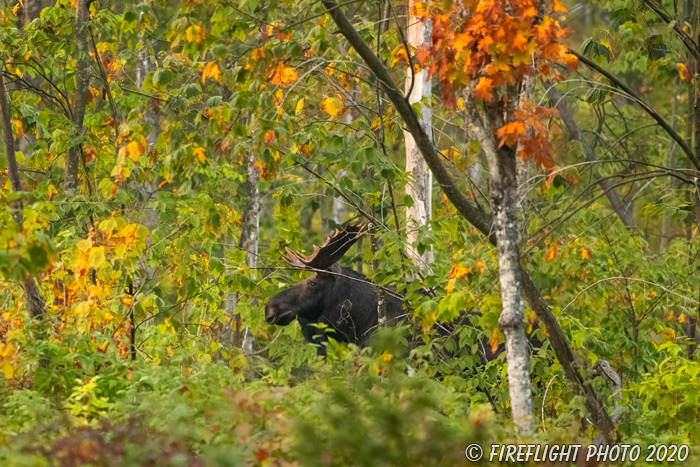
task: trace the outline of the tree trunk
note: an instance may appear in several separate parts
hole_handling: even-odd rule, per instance
[[[497,128],[501,126],[495,113],[499,111],[497,107],[486,106],[485,123],[476,109],[471,109],[470,123],[477,138],[481,143],[489,165],[490,197],[490,204],[499,263],[499,276],[501,288],[502,311],[498,323],[505,337],[509,392],[513,419],[521,435],[528,435],[534,432],[528,341],[525,332],[521,280],[520,249],[519,251],[520,234],[518,216],[519,211],[516,149],[505,146],[499,148],[495,145]]]
[[[431,219],[432,197],[432,175],[410,131],[404,130],[406,153],[406,171],[412,175],[411,179],[405,188],[407,196],[413,200],[413,205],[406,208],[407,254],[414,264],[423,270],[428,270],[433,261],[433,254],[431,249],[426,250],[421,256],[414,246],[419,239],[419,228],[426,225]],[[422,102],[423,98],[430,98],[432,94],[431,81],[426,68],[417,73],[409,68],[407,72],[405,88],[410,104],[421,102],[420,123],[429,138],[433,139],[432,118],[432,111],[430,106]],[[416,50],[429,45],[432,27],[429,19],[424,24],[415,9],[426,3],[416,0],[409,0],[408,5],[409,12],[407,30],[408,44]]]
[[[258,262],[260,203],[258,187],[259,175],[259,169],[255,164],[255,156],[251,153],[246,156],[247,182],[246,180],[247,199],[245,211],[241,224],[241,234],[238,247],[245,252],[246,266],[254,272]],[[240,315],[235,312],[239,297],[237,292],[229,293],[224,303],[224,309],[226,317],[225,331],[222,336],[222,341],[229,346],[240,344],[245,353],[253,353],[253,336],[248,327],[241,329],[242,323]],[[257,274],[252,272],[252,279],[256,278]],[[255,306],[256,300],[252,300]],[[232,327],[235,326],[235,333]]]
[[[75,75],[75,96],[72,117],[74,128],[73,137],[82,139],[83,134],[83,123],[86,109],[89,90],[90,70],[91,61],[88,49],[88,34],[89,6],[92,0],[78,0],[76,4],[76,11],[74,31],[77,48],[77,67]],[[66,158],[64,186],[65,195],[72,196],[76,194],[78,185],[78,175],[80,163],[82,142],[75,142],[69,147]]]
[[[331,218],[336,227],[328,230],[331,234],[334,230],[334,228],[338,228],[343,223],[344,213],[344,199],[340,196],[335,196],[332,201],[332,205]],[[337,181],[347,175],[347,171],[342,169],[337,172],[336,177]]]
[[[498,150],[495,158],[489,158],[491,187],[490,192],[490,201],[496,238],[499,263],[499,275],[501,287],[502,311],[498,321],[499,326],[505,337],[509,387],[513,418],[521,434],[528,435],[534,432],[528,344],[524,327],[524,317],[520,275],[519,224],[517,217],[519,209],[515,151]],[[499,166],[494,169],[493,164]]]
[[[22,10],[22,20],[24,25],[31,23],[35,19],[39,18],[42,7],[41,0],[24,0]]]
[[[19,193],[23,191],[23,188],[16,159],[11,120],[11,108],[7,96],[3,75],[0,72],[0,111],[2,119],[2,127],[8,174],[12,187],[13,193]],[[27,308],[33,318],[43,319],[45,312],[44,300],[33,278],[23,279],[22,284],[27,300]],[[14,204],[12,208],[12,217],[19,228],[20,232],[24,232],[23,217],[23,203],[20,197]],[[5,70],[5,63],[0,61],[1,69]]]

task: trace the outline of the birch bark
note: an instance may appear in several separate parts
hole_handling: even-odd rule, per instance
[[[411,132],[405,129],[404,133],[406,152],[406,171],[412,175],[411,180],[405,189],[406,195],[413,200],[413,205],[406,208],[407,254],[414,264],[422,269],[428,269],[433,260],[432,250],[427,250],[421,255],[414,246],[419,239],[419,228],[426,225],[431,219],[432,197],[432,175]],[[428,75],[428,69],[422,69],[418,73],[409,68],[407,72],[405,88],[409,103],[414,104],[420,102],[421,111],[418,113],[421,126],[432,141],[433,136],[431,107],[422,100],[431,97],[431,80]],[[429,44],[432,29],[430,21],[422,22],[416,9],[425,3],[419,0],[409,0],[408,5],[409,13],[407,31],[407,39],[410,47],[417,49]]]

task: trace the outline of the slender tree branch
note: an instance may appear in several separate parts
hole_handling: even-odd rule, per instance
[[[593,149],[583,136],[581,132],[561,95],[558,92],[550,83],[545,83],[546,87],[548,88],[552,103],[558,108],[561,118],[568,130],[570,137],[581,144],[587,162],[596,163],[597,159]],[[624,225],[631,230],[640,231],[630,211],[620,199],[616,190],[610,188],[610,182],[606,179],[599,179],[598,183],[605,192],[613,210],[618,216]]]
[[[667,133],[683,150],[696,168],[700,170],[700,161],[688,144],[686,140],[679,135],[668,122],[667,122],[643,100],[628,86],[618,78],[598,65],[593,61],[570,49],[569,53],[575,55],[579,60],[590,68],[603,75],[638,103]]]

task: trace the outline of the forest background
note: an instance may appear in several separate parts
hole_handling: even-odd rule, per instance
[[[10,465],[462,465],[465,445],[515,442],[524,439],[553,443],[687,444],[697,457],[700,386],[696,339],[699,313],[698,253],[700,142],[700,3],[689,0],[467,0],[456,2],[204,0],[168,1],[5,0],[0,4],[2,144],[0,157],[0,463]],[[266,325],[263,308],[269,297],[309,274],[281,266],[284,249],[308,251],[345,223],[368,223],[370,232],[341,260],[379,286],[406,295],[407,319],[399,326],[380,326],[366,349],[329,342],[323,358],[303,339],[298,323],[283,327]],[[478,349],[503,345],[508,351],[484,364]],[[467,314],[468,321],[437,334],[435,323],[448,323]],[[544,344],[531,348],[523,333],[531,332]]]

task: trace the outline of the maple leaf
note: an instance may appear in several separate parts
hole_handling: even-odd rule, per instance
[[[564,62],[567,67],[567,72],[571,73],[572,72],[577,70],[579,62],[577,57],[575,55],[567,53],[564,58]]]
[[[521,32],[519,32],[514,36],[512,44],[514,49],[518,49],[523,52],[527,51],[527,46],[529,41],[528,37]]]
[[[202,83],[204,84],[207,78],[212,78],[215,80],[220,82],[220,75],[221,71],[217,63],[213,62],[209,62],[204,68],[202,74]]]
[[[555,259],[555,258],[557,254],[557,241],[552,241],[549,248],[546,253],[546,262],[548,263]]]
[[[298,72],[292,67],[284,67],[282,72],[281,83],[287,85],[296,82],[298,76]]]
[[[519,121],[515,121],[507,124],[497,130],[497,136],[500,140],[499,147],[502,147],[504,144],[511,147],[515,145],[520,135],[525,134],[525,127],[524,123]]]
[[[322,103],[322,109],[332,117],[335,117],[341,114],[344,108],[343,104],[340,98],[336,97],[330,97],[325,99]]]
[[[493,80],[485,77],[481,77],[475,89],[475,94],[476,98],[485,100],[486,101],[491,101],[493,98],[492,88],[493,86]]]
[[[568,9],[561,4],[559,0],[553,0],[553,12],[557,12],[566,13],[568,12]]]

